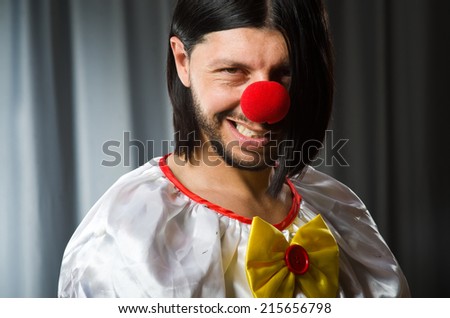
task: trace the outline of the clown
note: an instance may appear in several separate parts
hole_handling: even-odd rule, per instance
[[[64,255],[59,284],[59,296],[64,297],[395,297],[410,296],[404,275],[366,208],[356,195],[344,185],[309,166],[318,150],[301,151],[306,142],[323,140],[330,116],[333,93],[332,58],[326,16],[320,0],[220,0],[179,0],[175,9],[170,34],[167,72],[169,93],[173,107],[176,144],[174,153],[155,159],[120,178],[94,205],[71,238]]]

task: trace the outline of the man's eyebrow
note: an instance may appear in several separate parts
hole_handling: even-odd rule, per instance
[[[224,58],[220,58],[213,60],[207,64],[207,68],[221,67],[221,66],[241,68],[252,68],[248,64],[240,62],[235,61],[235,60]],[[286,61],[281,61],[277,66],[276,64],[276,68],[283,69],[290,69],[290,64],[288,60],[284,60]]]
[[[234,60],[219,58],[221,59],[216,59],[208,63],[208,67],[226,66],[229,67],[235,67],[242,68],[247,67],[249,66],[244,63],[238,62]]]

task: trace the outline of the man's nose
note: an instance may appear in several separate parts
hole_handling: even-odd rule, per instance
[[[290,98],[289,93],[284,86],[274,81],[263,80],[265,81],[258,81],[251,84],[245,89],[241,97],[241,107],[244,114],[248,119],[254,122],[274,124],[282,120],[288,113],[290,106]]]

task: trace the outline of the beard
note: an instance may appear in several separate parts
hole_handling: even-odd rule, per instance
[[[269,167],[275,167],[277,160],[277,140],[271,139],[265,146],[258,150],[250,147],[246,147],[245,142],[239,145],[239,141],[234,141],[226,144],[223,137],[220,133],[220,128],[227,124],[226,117],[236,118],[240,117],[240,119],[245,121],[246,119],[236,115],[233,115],[233,111],[227,111],[216,114],[212,118],[208,118],[202,111],[197,98],[193,95],[195,119],[206,144],[202,144],[202,147],[207,146],[208,148],[207,155],[218,156],[229,166],[245,170],[256,171],[263,170]],[[202,158],[210,162],[208,158]]]

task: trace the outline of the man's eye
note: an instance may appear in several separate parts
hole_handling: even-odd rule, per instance
[[[232,74],[237,74],[239,71],[239,69],[237,68],[225,68],[221,70],[225,73]]]
[[[282,69],[272,74],[272,77],[280,81],[291,78],[291,71],[288,69]]]

